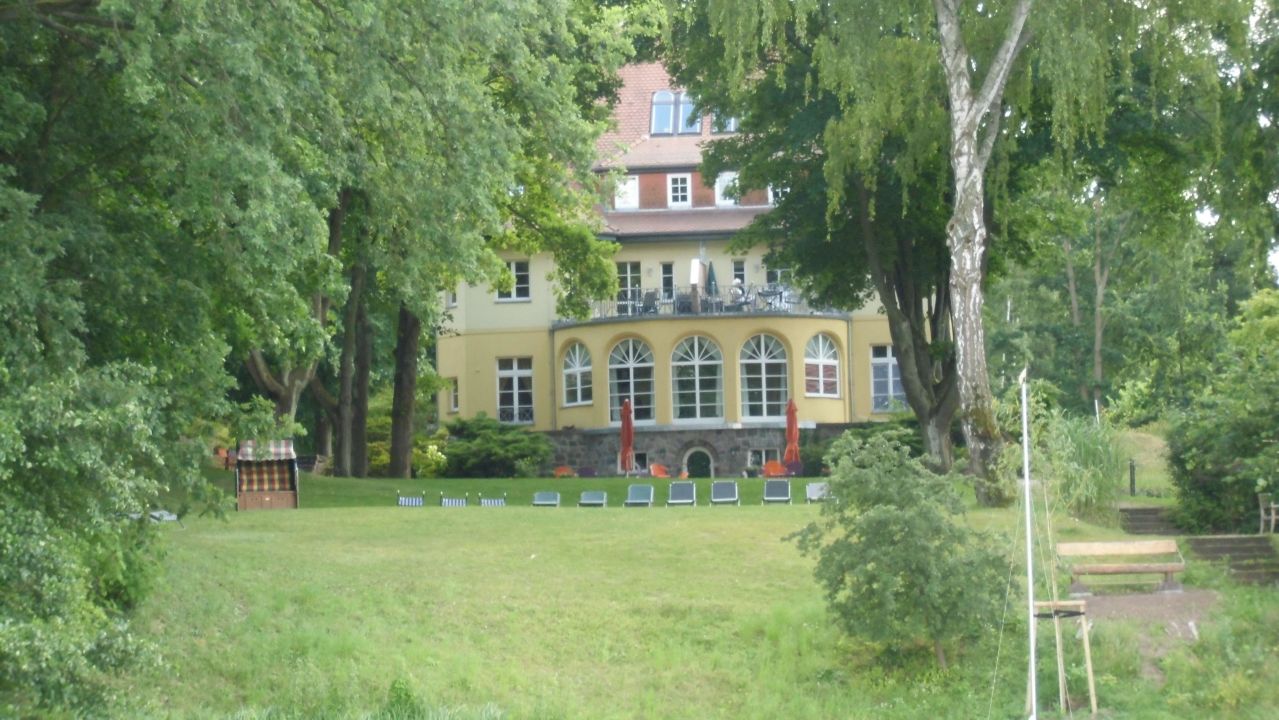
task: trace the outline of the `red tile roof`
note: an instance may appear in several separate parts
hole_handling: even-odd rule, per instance
[[[597,168],[622,167],[633,169],[697,165],[701,158],[700,145],[710,138],[710,123],[708,118],[703,118],[701,135],[650,136],[651,106],[653,94],[661,90],[679,91],[679,87],[673,87],[670,78],[661,63],[642,63],[623,67],[619,72],[623,84],[619,91],[618,102],[614,112],[617,127],[601,136],[597,143]]]

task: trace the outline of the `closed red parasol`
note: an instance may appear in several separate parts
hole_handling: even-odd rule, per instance
[[[794,399],[789,399],[786,411],[786,445],[782,463],[788,466],[800,463],[799,440],[799,430],[797,409]]]
[[[621,410],[621,420],[619,464],[624,473],[629,475],[634,469],[634,430],[631,401],[627,398],[623,403]]]

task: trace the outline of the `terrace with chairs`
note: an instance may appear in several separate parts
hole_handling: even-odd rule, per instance
[[[774,314],[843,317],[840,312],[832,308],[811,304],[798,290],[788,285],[768,284],[764,285],[730,286],[727,291],[716,289],[708,292],[691,285],[668,288],[634,288],[621,290],[615,299],[593,302],[591,316],[584,321],[561,318],[554,323],[557,328],[587,323],[623,320],[647,320],[665,318],[688,319],[700,316],[740,316],[750,314]]]

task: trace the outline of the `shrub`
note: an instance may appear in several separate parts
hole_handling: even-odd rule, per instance
[[[940,666],[945,667],[944,642],[976,635],[997,616],[1006,563],[989,536],[968,529],[954,520],[963,509],[951,478],[930,472],[896,435],[883,433],[864,439],[847,432],[835,441],[826,459],[832,470],[831,489],[838,502],[823,503],[820,519],[793,536],[803,553],[818,557],[814,575],[825,591],[828,605],[840,628],[850,635],[896,648],[925,639],[932,642]]]
[[[459,419],[447,424],[450,438],[446,446],[448,474],[452,477],[514,477],[520,475],[520,467],[538,469],[550,461],[553,451],[550,441],[542,435],[529,432],[520,427],[502,424],[481,414],[472,419]]]
[[[1174,520],[1191,530],[1237,531],[1250,527],[1256,514],[1256,492],[1279,490],[1279,360],[1279,291],[1267,290],[1259,293],[1243,305],[1239,326],[1229,336],[1227,352],[1222,353],[1215,383],[1183,413],[1174,419],[1169,432],[1169,461],[1179,501]]]

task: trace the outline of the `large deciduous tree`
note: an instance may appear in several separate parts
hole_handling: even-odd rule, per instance
[[[1080,3],[1061,0],[995,0],[979,3],[942,0],[908,2],[844,0],[817,2],[704,0],[690,5],[708,13],[711,31],[723,39],[729,56],[731,81],[747,85],[759,81],[760,58],[794,53],[795,35],[813,42],[815,71],[806,81],[833,92],[848,110],[842,119],[827,126],[827,176],[842,176],[850,170],[877,177],[891,127],[907,134],[906,159],[944,149],[950,164],[951,210],[946,226],[962,425],[969,444],[970,470],[986,476],[1003,444],[992,410],[982,319],[983,283],[989,261],[990,238],[987,222],[988,169],[1004,138],[1015,136],[1033,85],[1048,86],[1054,139],[1071,149],[1077,138],[1096,136],[1108,113],[1108,77],[1123,77],[1133,52],[1140,47],[1167,64],[1160,79],[1170,81],[1165,92],[1184,93],[1184,79],[1214,81],[1213,68],[1199,61],[1221,41],[1239,42],[1252,4],[1246,1],[1186,3]],[[910,128],[935,126],[939,112],[944,119],[942,134],[928,141]],[[898,161],[900,179],[911,183],[912,162]],[[832,202],[841,201],[842,184],[831,184]]]

